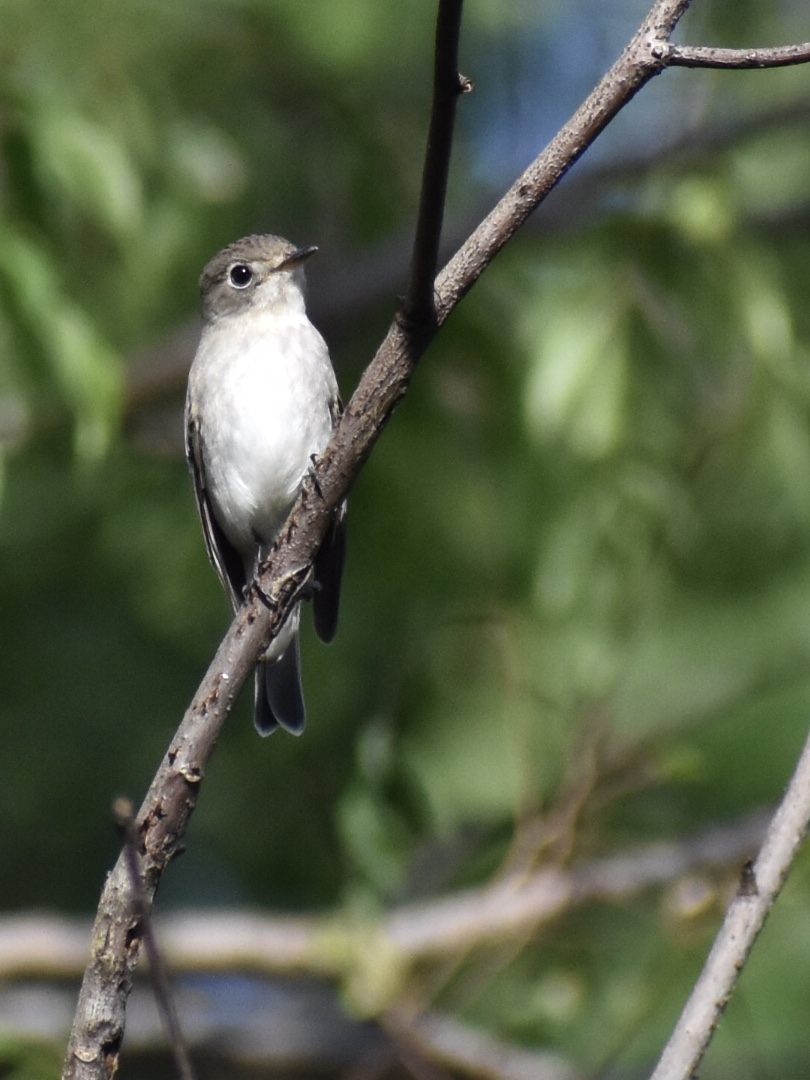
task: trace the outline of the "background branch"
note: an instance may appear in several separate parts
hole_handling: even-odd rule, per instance
[[[406,967],[440,956],[466,951],[499,940],[510,940],[518,930],[539,929],[588,904],[626,903],[651,889],[672,883],[686,875],[739,865],[754,853],[764,834],[769,814],[765,810],[737,822],[708,829],[678,841],[653,843],[583,863],[570,869],[546,868],[527,874],[512,875],[480,887],[456,892],[436,900],[400,905],[381,917],[372,934],[364,922],[359,928],[336,913],[320,916],[276,916],[243,911],[181,912],[160,917],[155,921],[165,957],[175,973],[247,971],[269,975],[326,975],[347,981],[359,969],[368,968],[372,956],[364,956],[364,949],[397,956]],[[73,978],[84,968],[88,921],[27,915],[0,917],[0,979]]]
[[[552,1052],[530,1051],[494,1038],[472,1027],[437,1013],[430,1013],[414,1018],[408,1016],[391,1018],[386,1029],[402,1042],[416,1050],[427,1059],[462,1074],[487,1080],[575,1080],[582,1075],[560,1055]]]

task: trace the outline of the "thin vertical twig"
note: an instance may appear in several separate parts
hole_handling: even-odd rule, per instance
[[[471,82],[458,73],[458,58],[463,0],[440,0],[435,35],[433,94],[418,213],[410,272],[409,288],[405,306],[405,316],[418,326],[431,324],[435,319],[434,283],[438,266],[439,251],[452,147],[456,105],[459,96],[472,88]]]

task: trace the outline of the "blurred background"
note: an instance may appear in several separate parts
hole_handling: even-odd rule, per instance
[[[810,702],[810,69],[742,73],[666,72],[636,98],[494,264],[442,331],[352,493],[341,629],[328,649],[307,629],[302,649],[310,725],[304,737],[257,740],[246,693],[221,738],[182,856],[162,884],[158,908],[331,912],[366,921],[396,905],[548,864],[570,866],[723,825],[739,829],[779,798],[806,733]],[[0,910],[90,915],[118,848],[109,809],[115,795],[140,799],[229,621],[229,607],[206,558],[182,450],[182,399],[198,330],[198,274],[215,250],[245,233],[269,230],[321,249],[309,266],[312,317],[326,337],[347,399],[404,292],[429,105],[435,2],[358,0],[1,0],[0,26]],[[618,903],[590,905],[504,947],[471,945],[450,967],[407,971],[392,998],[437,1008],[512,1046],[555,1051],[576,1076],[639,1077],[655,1058],[702,962],[743,858]],[[647,0],[467,1],[461,62],[476,91],[461,100],[446,223],[448,255],[571,113],[635,31]],[[800,862],[743,978],[702,1076],[805,1078],[810,1067],[805,1005],[810,968],[810,866]],[[796,43],[810,37],[806,6],[795,1],[697,0],[680,29],[683,40],[732,46]],[[15,1078],[56,1075],[64,1033],[43,1049],[6,1023],[0,1036],[0,1071]]]

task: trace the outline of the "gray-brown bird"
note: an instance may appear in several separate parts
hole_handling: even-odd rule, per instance
[[[296,246],[274,235],[252,235],[230,245],[216,255],[204,269],[200,281],[204,327],[189,376],[186,409],[186,449],[208,553],[235,610],[288,515],[313,460],[325,449],[341,410],[336,380],[325,342],[306,315],[303,264],[318,249]],[[263,736],[280,726],[298,735],[304,728],[306,716],[300,678],[299,602],[257,665],[254,723]],[[315,560],[311,593],[316,630],[322,640],[330,642],[336,631],[345,542],[345,504],[338,510]]]

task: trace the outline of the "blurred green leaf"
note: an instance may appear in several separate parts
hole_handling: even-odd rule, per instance
[[[31,128],[35,167],[41,172],[44,186],[49,189],[54,199],[67,198],[75,202],[91,220],[95,220],[113,236],[123,238],[133,233],[141,225],[144,211],[140,177],[126,148],[109,130],[78,115],[43,108],[42,114]]]
[[[76,450],[80,458],[87,460],[97,459],[106,451],[119,422],[123,371],[120,359],[102,338],[91,318],[69,299],[45,251],[32,241],[8,228],[0,231],[0,271],[7,290],[14,298],[27,332],[39,347],[75,417]]]
[[[60,1075],[62,1056],[61,1048],[48,1043],[15,1038],[7,1035],[0,1037],[0,1067],[6,1080],[53,1080]]]
[[[526,393],[526,410],[531,429],[546,439],[557,434],[565,435],[577,451],[587,458],[602,458],[615,449],[624,431],[623,414],[628,353],[627,341],[623,333],[621,300],[617,294],[602,296],[598,285],[589,274],[591,288],[583,292],[579,281],[575,290],[561,295],[561,290],[553,290],[539,311],[531,316],[531,333],[535,352]]]

